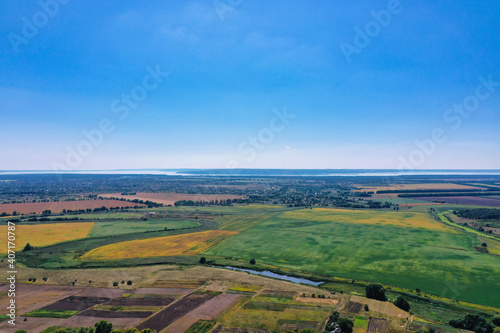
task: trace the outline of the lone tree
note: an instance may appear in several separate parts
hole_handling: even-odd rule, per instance
[[[22,252],[24,252],[29,251],[34,249],[34,247],[29,244],[31,243],[27,243],[23,249]]]
[[[199,261],[200,264],[205,264],[206,260],[206,258],[205,257],[201,257]]]
[[[367,298],[375,299],[381,301],[387,301],[387,298],[385,294],[385,290],[382,285],[378,284],[370,284],[365,287],[366,295]]]
[[[248,262],[252,265],[255,265],[256,264],[256,260],[253,258]]]
[[[409,311],[410,310],[410,306],[407,300],[401,296],[399,296],[394,303],[397,307],[405,311]]]
[[[354,324],[350,319],[346,318],[339,318],[337,323],[341,329],[343,333],[352,333]]]
[[[110,333],[112,330],[112,323],[108,323],[107,321],[103,320],[102,320],[94,324],[95,328],[95,333]]]

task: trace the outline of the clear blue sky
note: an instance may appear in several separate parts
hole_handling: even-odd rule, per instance
[[[399,168],[405,160],[412,168],[500,168],[500,3],[496,0],[391,1],[314,0],[244,0],[94,1],[42,0],[46,7],[35,1],[3,1],[0,5],[1,38],[0,45],[0,108],[1,170],[66,168],[72,169],[159,168],[223,168],[228,167],[265,168]],[[146,76],[149,89],[144,99],[143,78],[156,69],[169,74],[157,77],[160,84]],[[93,144],[82,132],[97,129],[104,120],[107,133],[95,134]],[[128,106],[120,99],[133,92],[138,99]],[[471,112],[453,110],[453,106],[465,102]],[[284,110],[295,117],[282,120],[275,117]],[[441,129],[440,139],[429,144],[435,129]],[[483,85],[481,77],[494,83]]]

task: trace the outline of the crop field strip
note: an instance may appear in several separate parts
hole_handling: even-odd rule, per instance
[[[113,236],[95,237],[91,238],[79,239],[60,244],[49,245],[45,247],[36,248],[31,251],[23,253],[24,256],[17,258],[29,266],[31,265],[54,268],[79,266],[82,264],[78,262],[75,263],[73,258],[91,250],[103,246],[124,241],[153,238],[164,236],[172,236],[190,233],[194,231],[200,232],[217,229],[219,227],[219,223],[215,221],[205,220],[196,222],[201,224],[199,228],[193,229],[185,229],[138,233],[130,233]],[[90,266],[95,265],[91,262],[88,262]]]
[[[353,333],[366,333],[368,327],[369,321],[369,319],[365,317],[361,316],[356,316],[355,320],[354,321]]]
[[[105,260],[152,257],[179,255],[194,255],[202,252],[214,245],[237,233],[237,232],[218,230],[212,230],[203,232],[180,235],[155,238],[151,238],[146,240],[135,240],[112,244],[97,248],[86,253],[81,258],[84,260]]]
[[[168,229],[175,229],[196,228],[201,225],[194,220],[158,219],[159,220],[151,219],[145,221],[141,219],[136,220],[125,220],[103,221],[96,221],[88,237],[95,237],[112,236],[120,234],[132,233],[136,233]]]
[[[21,251],[26,244],[29,243],[33,246],[45,246],[77,239],[86,238],[90,232],[94,224],[93,222],[84,222],[76,223],[71,222],[67,223],[34,224],[30,225],[16,225],[16,241],[17,251]],[[0,240],[3,244],[7,244],[7,225],[2,225],[0,228]],[[2,247],[0,250],[0,254],[4,251],[6,251],[6,247]]]
[[[222,293],[207,301],[171,324],[166,330],[167,333],[174,333],[187,331],[188,333],[191,327],[196,326],[195,324],[201,320],[205,321],[207,325],[199,325],[203,327],[198,327],[198,332],[206,332],[201,328],[212,327],[215,323],[214,319],[222,313],[235,305],[241,296],[226,293]]]
[[[151,317],[137,325],[136,327],[140,330],[147,328],[160,332],[168,326],[189,312],[193,310],[205,302],[214,297],[213,295],[201,294],[189,294],[166,308],[155,314]]]
[[[99,318],[148,318],[156,312],[151,311],[114,311],[100,310],[88,309],[78,314],[78,316],[83,316]]]
[[[389,331],[390,323],[388,320],[379,318],[370,318],[367,329],[366,333],[386,333]]]
[[[287,212],[265,221],[230,238],[207,250],[204,254],[222,257],[229,256],[248,258],[256,258],[258,262],[292,270],[379,282],[406,287],[410,289],[418,287],[431,293],[440,294],[449,282],[462,283],[470,286],[461,292],[461,299],[474,303],[499,306],[499,300],[493,295],[500,293],[500,286],[494,277],[500,275],[500,258],[476,252],[473,247],[478,243],[475,238],[435,221],[424,213],[404,212],[337,210],[313,209]],[[372,217],[359,224],[360,217],[364,215]]]

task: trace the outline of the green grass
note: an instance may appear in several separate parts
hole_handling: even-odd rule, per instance
[[[254,293],[260,290],[261,288],[261,287],[249,285],[242,284],[238,284],[234,286],[228,289],[234,291],[246,292],[250,292]]]
[[[200,225],[193,220],[179,220],[157,219],[151,219],[146,221],[140,220],[124,220],[109,222],[103,222],[97,221],[94,225],[88,237],[97,237],[108,236],[131,233],[139,233],[148,231],[163,230],[164,228],[171,229],[175,229],[192,228]]]
[[[60,215],[54,216],[50,216],[51,219],[56,218],[76,218],[88,220],[93,220],[100,219],[98,220],[117,219],[140,219],[144,214],[141,212],[116,212],[112,211],[107,213],[93,213],[73,214],[69,214],[58,216]]]
[[[258,224],[271,218],[277,214],[276,212],[274,213],[269,213],[255,214],[255,213],[243,215],[237,214],[239,215],[225,215],[219,218],[218,221],[222,222],[223,225],[221,229],[231,231],[242,231],[250,228]]]
[[[266,302],[252,301],[246,304],[245,303],[244,309],[256,309],[270,311],[284,311],[288,306],[288,304],[279,303],[275,302]]]
[[[369,319],[365,317],[361,316],[356,316],[354,323],[353,332],[356,333],[365,333],[368,326]]]
[[[230,327],[248,329],[248,328],[269,330],[278,328],[280,324],[287,322],[290,323],[316,323],[318,329],[330,313],[330,310],[325,310],[317,309],[311,310],[293,309],[289,308],[282,311],[268,311],[260,309],[251,309],[239,308],[236,312],[231,314],[227,319],[223,321],[223,326]]]
[[[362,213],[346,210],[331,214],[329,218],[320,210],[301,210],[303,220],[292,219],[290,215],[281,214],[260,223],[240,233],[209,249],[205,254],[226,257],[254,258],[260,263],[300,271],[383,283],[412,289],[419,288],[427,292],[446,297],[464,300],[469,302],[500,307],[500,284],[497,278],[500,274],[500,258],[477,252],[472,248],[478,243],[474,236],[445,226],[434,230],[423,229],[410,223],[406,224],[406,220],[420,216],[412,212],[363,211],[373,219],[380,217],[380,224],[357,223]],[[391,215],[394,220],[392,225],[385,222]],[[422,213],[421,219],[431,219]]]
[[[6,315],[0,315],[0,322],[10,319],[10,317]]]
[[[189,328],[186,332],[187,333],[205,333],[209,331],[216,323],[215,321],[211,320],[199,320]]]
[[[47,328],[40,332],[43,333],[58,333],[56,332],[62,328],[61,326],[51,326]]]
[[[31,317],[37,317],[56,318],[68,318],[78,313],[80,311],[59,310],[48,310],[38,309],[40,310],[35,310],[27,313],[22,316]]]
[[[403,204],[429,203],[430,201],[413,199],[411,198],[400,198],[396,197],[388,198],[380,197],[384,195],[375,195],[371,198],[363,198],[369,200],[371,200],[370,199],[382,202],[388,202],[394,204],[402,205]]]
[[[363,296],[365,295],[365,286],[360,286],[362,285],[340,282],[327,282],[329,283],[322,284],[321,287],[322,288],[326,289],[331,292],[340,293],[340,292],[345,293]]]

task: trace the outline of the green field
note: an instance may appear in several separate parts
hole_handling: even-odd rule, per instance
[[[321,310],[317,309],[311,310],[306,310],[287,308],[282,311],[268,311],[264,309],[256,309],[240,308],[227,319],[224,322],[224,326],[238,328],[251,328],[262,329],[277,328],[285,323],[289,323],[293,327],[305,323],[311,325],[317,329],[324,321],[326,317],[330,314],[330,310]]]
[[[365,210],[340,210],[305,209],[280,213],[243,231],[206,251],[206,255],[226,257],[255,258],[258,263],[277,266],[299,271],[371,281],[400,286],[412,289],[419,288],[424,291],[438,295],[493,306],[500,306],[500,284],[497,278],[500,274],[500,257],[475,251],[474,247],[479,243],[473,234],[464,233],[433,220],[426,213]]]
[[[356,316],[355,320],[354,321],[354,325],[353,329],[354,333],[365,333],[368,326],[369,319],[365,317],[361,316]]]
[[[165,228],[170,229],[180,229],[197,227],[200,224],[192,220],[178,220],[156,219],[144,220],[122,220],[107,222],[96,222],[91,230],[88,237],[98,237],[132,233],[138,233],[157,230],[161,230]]]
[[[187,333],[205,333],[210,331],[212,327],[216,324],[216,322],[212,320],[199,320],[189,328],[186,332]]]
[[[92,213],[72,214],[62,215],[56,217],[65,218],[76,218],[88,220],[93,220],[100,219],[104,220],[109,219],[139,219],[145,214],[141,212],[120,212],[112,211],[105,213]]]
[[[29,317],[37,317],[56,318],[68,318],[78,313],[80,311],[59,310],[48,310],[38,309],[40,310],[35,310],[24,314],[24,316]]]

